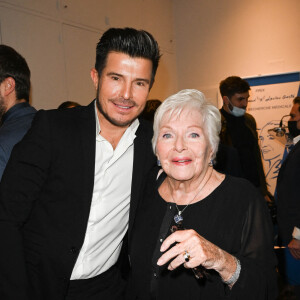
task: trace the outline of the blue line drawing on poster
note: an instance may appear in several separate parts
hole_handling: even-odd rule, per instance
[[[273,120],[266,123],[263,127],[259,129],[259,140],[262,157],[264,163],[267,182],[269,182],[272,180],[276,180],[281,166],[282,158],[282,151],[278,151],[278,142],[273,136],[268,133],[268,130],[279,126],[280,120]]]

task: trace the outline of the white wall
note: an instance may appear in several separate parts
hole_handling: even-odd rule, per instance
[[[216,103],[218,85],[221,80],[231,75],[237,75],[243,77],[280,73],[300,70],[300,0],[250,0],[246,1],[236,0],[174,0],[174,17],[175,23],[178,84],[178,89],[189,88],[196,88],[201,90]]]
[[[95,56],[95,48],[98,41],[103,32],[110,27],[133,27],[150,31],[158,41],[163,54],[154,86],[151,91],[149,98],[156,98],[163,99],[177,90],[177,79],[175,55],[173,41],[173,13],[172,0],[60,0],[10,0],[0,2],[0,42],[12,46],[26,58],[32,73],[32,90],[31,103],[38,109],[56,108],[62,102],[68,100],[74,101],[87,105],[96,95],[90,77],[90,69],[94,66]]]
[[[176,45],[178,84],[178,89],[195,88],[203,91],[212,102],[220,107],[223,103],[218,95],[218,88],[219,82],[229,76],[234,75],[245,77],[274,74],[296,71],[300,71],[300,0],[183,0],[174,0],[174,13],[176,40]],[[266,159],[263,160],[270,191],[274,191],[277,173],[271,173],[278,170],[278,161]],[[276,110],[272,110],[269,115],[265,114],[260,115],[254,111],[249,112],[256,118],[258,128],[272,120],[277,120],[277,116],[270,115]],[[277,148],[269,146],[269,155],[276,153],[279,160],[282,156],[283,144]],[[268,132],[260,130],[259,135],[264,138],[265,144],[261,143],[261,147],[268,147]]]
[[[32,104],[38,108],[53,108],[65,100],[71,100],[86,104],[96,95],[89,76],[90,68],[94,65],[96,43],[103,32],[108,28],[129,26],[145,29],[152,33],[159,43],[163,54],[154,86],[149,97],[163,99],[182,88],[196,88],[201,90],[216,103],[217,97],[218,83],[224,78],[231,75],[248,76],[296,71],[300,69],[300,0],[253,0],[249,1],[233,0],[44,0],[0,0],[0,42],[12,46],[26,58],[32,71]]]

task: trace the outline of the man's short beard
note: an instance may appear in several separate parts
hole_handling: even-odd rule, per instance
[[[111,118],[103,109],[101,104],[99,100],[99,85],[98,83],[96,99],[96,104],[99,111],[104,117],[104,118],[112,124],[119,127],[127,127],[139,116],[137,116],[131,120],[129,120],[125,122],[121,122]]]
[[[96,100],[96,104],[99,111],[104,117],[104,118],[112,124],[119,127],[127,127],[131,124],[133,120],[130,120],[126,122],[118,122],[118,121],[111,118],[109,116],[107,113],[105,113],[99,100],[97,96]]]

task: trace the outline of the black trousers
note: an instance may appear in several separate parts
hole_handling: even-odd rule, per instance
[[[119,269],[114,266],[105,272],[95,277],[88,279],[75,280],[71,280],[66,298],[66,300],[100,300],[104,299],[111,300],[121,300],[124,298],[125,282],[121,277]]]

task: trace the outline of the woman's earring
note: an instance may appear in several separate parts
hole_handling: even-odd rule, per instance
[[[159,159],[157,159],[157,165],[160,166],[161,166],[161,163]]]
[[[213,160],[211,159],[208,165],[211,167],[213,167]]]

